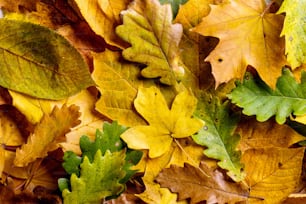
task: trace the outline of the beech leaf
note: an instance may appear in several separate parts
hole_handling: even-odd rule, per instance
[[[25,166],[29,163],[32,162],[38,158],[44,158],[48,152],[55,150],[60,147],[58,143],[64,141],[65,141],[65,134],[69,132],[71,128],[79,124],[80,122],[78,119],[80,115],[78,106],[72,105],[68,107],[65,105],[60,109],[57,107],[54,108],[50,115],[46,114],[35,128],[33,133],[29,136],[27,142],[21,146],[22,147],[16,150],[16,157],[14,163],[17,166]]]
[[[306,20],[305,22],[306,16],[305,12],[306,8],[306,2],[297,0],[284,0],[278,12],[279,13],[286,13],[283,29],[280,36],[285,36],[286,49],[287,59],[293,69],[294,68],[299,67],[301,64],[306,63]]]
[[[192,136],[192,137],[197,144],[203,145],[208,148],[203,152],[207,157],[212,158],[219,160],[218,165],[222,168],[228,171],[227,173],[234,181],[238,182],[243,180],[245,176],[242,171],[243,166],[240,162],[240,158],[241,154],[237,149],[237,145],[240,139],[240,136],[234,133],[239,119],[238,115],[229,115],[229,101],[227,101],[222,104],[218,98],[214,96],[210,98],[209,94],[205,94],[199,102],[197,110],[195,114],[206,122],[204,127],[197,134]]]
[[[27,22],[14,20],[0,19],[0,76],[0,85],[6,88],[27,94],[35,97],[47,99],[62,99],[74,94],[94,84],[90,76],[88,67],[81,56],[74,47],[69,44],[63,37],[47,28]]]
[[[129,148],[136,149],[149,149],[149,157],[153,158],[161,156],[168,151],[172,143],[175,138],[185,138],[195,133],[204,125],[203,121],[197,118],[191,118],[196,107],[197,99],[188,91],[181,92],[175,97],[170,110],[168,107],[165,99],[160,91],[157,87],[153,86],[149,88],[144,88],[140,87],[134,103],[137,111],[145,118],[149,125],[135,126],[129,129],[122,134],[121,137],[127,144]]]
[[[62,190],[62,194],[64,199],[64,203],[72,204],[77,203],[90,203],[92,204],[97,203],[101,203],[101,201],[107,197],[121,193],[124,189],[124,185],[119,182],[125,175],[125,171],[121,168],[125,161],[125,151],[115,152],[111,153],[110,151],[106,151],[104,157],[99,149],[96,153],[92,162],[90,162],[87,156],[85,156],[81,165],[80,164],[81,169],[79,178],[76,174],[71,174],[71,190],[67,189]]]
[[[245,180],[248,185],[250,189],[250,196],[251,196],[263,199],[263,203],[281,203],[291,193],[295,190],[297,186],[300,181],[301,169],[304,153],[304,148],[296,148],[292,149],[284,148],[269,148],[249,149],[243,154],[242,161],[245,164],[246,180]],[[255,203],[259,200],[249,199],[250,203]]]
[[[162,5],[156,0],[143,0],[145,1],[136,0],[129,9],[122,12],[123,18],[123,25],[118,26],[116,29],[116,33],[124,40],[130,43],[132,46],[124,50],[122,54],[125,59],[147,65],[141,72],[142,76],[149,78],[159,78],[162,83],[169,85],[174,85],[176,82],[175,72],[182,69],[178,64],[178,47],[182,34],[182,26],[179,24],[172,24],[172,14],[170,5]]]
[[[163,187],[167,187],[173,192],[178,193],[178,199],[181,200],[185,199],[190,198],[190,203],[197,203],[201,201],[205,201],[208,203],[237,203],[242,201],[246,201],[248,197],[248,192],[237,184],[235,183],[230,183],[224,180],[222,173],[217,170],[214,171],[206,166],[203,162],[200,166],[201,169],[190,165],[186,163],[184,167],[180,167],[173,165],[169,168],[163,169],[159,174],[156,179],[159,184]],[[204,171],[208,176],[204,175],[202,171]]]
[[[275,90],[272,89],[268,86],[258,77],[253,77],[251,73],[247,73],[244,79],[243,83],[237,82],[237,86],[228,96],[232,101],[234,103],[243,109],[243,113],[247,115],[256,115],[256,119],[261,122],[266,121],[275,114],[276,120],[279,124],[283,124],[286,120],[286,118],[292,114],[299,116],[306,115],[306,72],[302,73],[301,82],[299,85],[288,68],[283,70],[282,76],[278,78]]]
[[[216,48],[210,53],[206,60],[210,62],[212,66],[212,72],[216,80],[216,86],[235,78],[243,78],[245,72],[248,65],[250,65],[256,69],[260,76],[269,86],[274,87],[276,80],[281,74],[281,69],[286,63],[286,59],[284,53],[284,43],[283,39],[279,37],[282,28],[283,16],[270,13],[268,7],[267,10],[265,1],[261,0],[246,1],[242,0],[229,0],[217,5],[211,5],[211,11],[208,16],[204,17],[201,23],[192,30],[205,36],[219,37],[220,41]]]

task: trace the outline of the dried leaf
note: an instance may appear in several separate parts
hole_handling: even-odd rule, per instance
[[[281,74],[281,69],[286,63],[284,52],[284,43],[283,39],[279,37],[282,28],[283,16],[269,13],[269,9],[266,9],[265,1],[259,0],[252,1],[234,0],[230,0],[218,5],[211,5],[211,13],[206,17],[204,17],[202,21],[193,31],[200,33],[201,35],[218,37],[221,41],[217,46],[209,55],[206,60],[210,62],[212,66],[212,72],[215,78],[217,86],[224,82],[227,82],[234,78],[243,78],[245,72],[248,65],[253,66],[257,71],[262,79],[271,87],[275,87],[276,80]],[[228,68],[224,69],[225,65]]]
[[[158,0],[146,0],[144,1],[136,0],[129,9],[122,12],[123,18],[123,25],[118,26],[116,29],[116,33],[124,40],[130,43],[132,46],[126,49],[122,53],[125,59],[135,62],[141,63],[147,65],[141,72],[142,76],[149,78],[159,78],[162,83],[169,85],[174,85],[176,82],[175,72],[182,69],[178,64],[178,47],[182,34],[182,28],[180,24],[172,24],[172,13],[169,5],[165,5],[161,6]]]
[[[135,126],[129,129],[120,136],[127,144],[131,149],[149,149],[149,158],[155,158],[160,156],[167,152],[175,138],[185,138],[195,133],[204,125],[203,121],[197,118],[192,118],[192,115],[196,107],[197,100],[189,91],[185,91],[178,94],[174,100],[170,110],[163,96],[159,89],[154,86],[147,88],[140,88],[134,103],[137,111],[145,118],[149,125],[145,126]]]
[[[235,203],[239,202],[244,201],[248,198],[248,192],[240,187],[239,185],[234,183],[230,183],[224,180],[222,173],[216,170],[209,169],[203,162],[200,167],[195,167],[188,164],[185,164],[184,168],[173,165],[169,168],[163,169],[156,179],[159,184],[163,187],[169,188],[172,192],[176,192],[179,196],[179,200],[190,198],[192,203],[197,203],[201,201],[205,201],[208,203]],[[202,174],[204,170],[205,174]]]
[[[48,99],[61,99],[72,95],[89,86],[93,85],[88,68],[83,59],[74,47],[71,46],[63,37],[44,27],[26,22],[12,20],[0,19],[0,50],[2,54],[0,58],[1,73],[0,85],[4,87],[36,97]]]
[[[60,146],[58,143],[64,141],[64,135],[69,132],[71,128],[79,124],[80,121],[78,119],[80,115],[78,106],[73,105],[68,107],[64,105],[61,109],[55,107],[50,115],[44,115],[40,123],[36,126],[34,131],[29,137],[26,144],[22,145],[22,147],[16,151],[16,157],[14,163],[17,166],[24,166],[38,158],[44,158],[47,154],[47,153],[56,149]]]
[[[0,0],[0,8],[1,8],[8,11],[13,12],[21,12],[25,10],[23,9],[27,10],[32,11],[30,10],[35,10],[36,6],[36,3],[40,0],[30,0],[32,1],[26,0],[20,0],[16,1],[6,0]]]
[[[283,148],[261,148],[257,149],[249,149],[243,154],[242,161],[245,165],[246,178],[246,182],[250,189],[250,196],[258,197],[262,199],[262,203],[279,203],[285,199],[288,195],[294,191],[299,182],[300,177],[301,173],[301,167],[303,159],[304,153],[304,148],[297,148],[293,149]],[[259,200],[250,199],[249,202],[252,203],[257,203]]]

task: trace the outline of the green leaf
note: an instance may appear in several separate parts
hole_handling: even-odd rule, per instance
[[[280,8],[277,13],[286,13],[285,19],[281,36],[285,36],[286,49],[287,59],[293,68],[299,67],[301,64],[306,63],[306,11],[305,13],[306,7],[306,1],[296,0],[284,0]]]
[[[100,150],[98,150],[94,157],[92,164],[86,156],[85,156],[81,166],[80,178],[75,175],[77,174],[72,174],[71,179],[71,190],[65,188],[62,193],[64,200],[64,204],[76,204],[80,203],[85,204],[90,204],[101,203],[101,200],[113,195],[117,195],[121,193],[125,188],[125,186],[119,182],[125,176],[125,172],[122,168],[125,162],[125,151],[115,152],[111,153],[110,151],[106,151],[103,157]]]
[[[81,164],[82,160],[82,158],[77,155],[73,152],[72,151],[68,151],[64,153],[63,161],[64,159],[64,161],[62,165],[65,170],[68,174],[73,174],[73,173],[79,176],[80,172],[79,165]]]
[[[159,78],[161,83],[169,85],[174,85],[176,82],[176,77],[175,73],[179,74],[182,69],[178,64],[179,52],[178,46],[182,35],[182,26],[179,24],[172,24],[172,13],[169,5],[162,5],[156,0],[138,1],[138,6],[134,3],[135,9],[132,5],[129,9],[122,12],[123,18],[123,25],[121,25],[116,28],[116,32],[122,39],[131,44],[131,46],[123,51],[123,57],[128,60],[146,65],[146,66],[141,72],[141,76],[148,78]]]
[[[283,69],[282,76],[278,78],[275,90],[273,90],[267,85],[258,77],[253,77],[250,73],[246,73],[243,83],[237,82],[237,86],[228,96],[235,104],[243,109],[243,113],[249,116],[255,115],[258,121],[262,122],[267,120],[275,114],[277,123],[282,124],[285,122],[287,117],[292,113],[297,116],[306,115],[306,72],[302,73],[301,82],[300,84],[296,81],[289,69]]]
[[[38,98],[51,99],[62,99],[72,95],[94,84],[90,76],[89,70],[87,65],[81,56],[74,47],[69,44],[67,40],[55,32],[49,29],[32,23],[14,20],[0,19],[0,86],[30,95]]]
[[[111,152],[119,151],[123,149],[124,148],[124,144],[120,138],[120,136],[127,128],[118,124],[115,120],[112,124],[108,123],[109,122],[104,122],[103,127],[103,132],[102,132],[98,129],[96,130],[96,134],[95,141],[93,142],[86,136],[82,136],[80,139],[80,147],[82,151],[82,157],[87,156],[90,161],[93,161],[94,156],[98,150],[101,150],[103,156],[108,149]]]
[[[160,3],[163,4],[169,3],[170,4],[172,8],[173,18],[175,18],[178,12],[179,8],[180,5],[185,3],[189,0],[159,0]]]
[[[218,98],[208,94],[203,94],[199,100],[197,109],[195,115],[204,120],[205,122],[205,126],[197,134],[192,136],[193,139],[196,143],[207,147],[204,153],[207,157],[219,160],[218,165],[222,168],[228,171],[227,173],[233,180],[237,182],[243,180],[245,175],[242,172],[243,165],[240,163],[240,159],[241,155],[240,151],[236,151],[236,147],[240,139],[239,135],[233,133],[240,118],[236,115],[229,115],[229,102],[227,101],[222,104]]]

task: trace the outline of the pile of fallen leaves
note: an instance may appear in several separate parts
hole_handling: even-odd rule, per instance
[[[155,203],[159,204],[178,203],[306,203],[306,165],[304,157],[306,129],[306,2],[297,0],[174,0],[0,0],[0,7],[5,15],[0,20],[0,171],[1,178],[0,193],[0,203]]]

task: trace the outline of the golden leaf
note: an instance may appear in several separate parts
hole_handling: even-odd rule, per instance
[[[212,36],[220,38],[220,42],[217,46],[206,59],[212,66],[212,72],[216,80],[216,86],[224,82],[227,82],[234,78],[242,78],[248,65],[252,66],[256,69],[260,76],[269,86],[274,87],[277,79],[281,74],[282,67],[286,64],[284,52],[284,39],[279,37],[282,28],[283,16],[269,13],[269,8],[266,8],[265,1],[259,0],[251,1],[235,0],[231,0],[219,5],[211,5],[211,11],[209,15],[203,18],[202,22],[192,30],[206,36]]]
[[[158,88],[153,86],[149,88],[140,88],[134,103],[137,111],[138,111],[150,125],[135,126],[129,129],[120,136],[128,145],[131,149],[149,149],[149,158],[155,158],[160,156],[168,151],[172,143],[174,138],[185,138],[197,132],[204,125],[203,121],[197,118],[192,118],[192,115],[196,107],[197,100],[189,91],[185,91],[178,94],[174,100],[170,110],[162,94]]]
[[[65,105],[60,109],[55,107],[50,115],[45,114],[42,119],[37,125],[33,133],[29,136],[26,144],[23,144],[21,148],[16,150],[16,157],[14,163],[17,166],[25,166],[29,163],[34,161],[38,158],[44,158],[48,152],[55,150],[59,147],[59,142],[65,141],[64,135],[69,132],[71,128],[79,124],[79,108],[74,105],[68,107]]]
[[[301,169],[304,153],[304,148],[297,148],[293,149],[283,148],[261,148],[257,149],[249,149],[243,154],[242,161],[245,165],[246,178],[246,182],[250,189],[250,196],[256,197],[259,199],[249,199],[250,203],[258,203],[258,201],[269,204],[274,203],[279,203],[285,199],[288,195],[294,191],[299,182],[300,177],[301,173]]]

